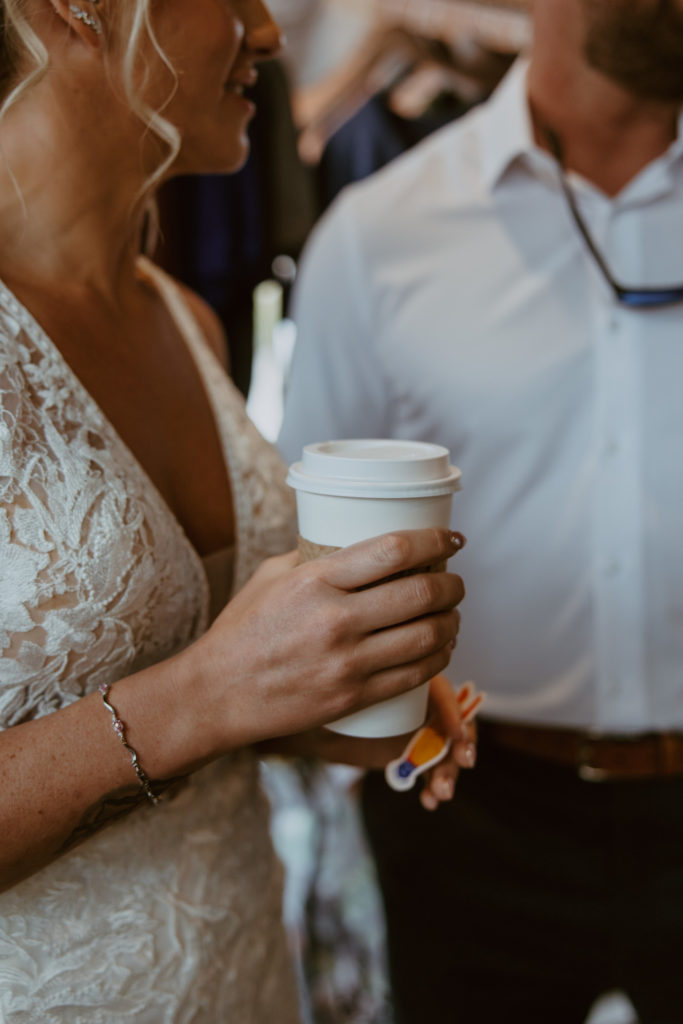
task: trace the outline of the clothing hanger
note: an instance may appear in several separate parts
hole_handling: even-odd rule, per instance
[[[447,41],[469,39],[478,43],[484,48],[502,54],[516,55],[527,47],[531,38],[530,0],[364,0],[370,3],[377,20],[391,21],[428,36],[437,36]]]
[[[317,163],[329,138],[373,96],[391,86],[421,59],[428,58],[428,48],[417,37],[401,28],[380,25],[370,32],[363,43],[347,62],[320,83],[295,93],[293,97],[294,119],[300,130],[298,147],[301,158],[308,164]]]
[[[439,98],[445,95],[455,95],[467,106],[474,104],[482,98],[482,91],[478,83],[456,71],[444,67],[435,62],[424,61],[393,87],[387,97],[387,103],[390,110],[402,118],[408,120],[422,117]]]
[[[453,96],[465,107],[471,106],[487,97],[501,80],[514,59],[513,55],[493,53],[468,41],[467,45],[449,49],[446,61],[423,60],[392,88],[387,98],[388,106],[393,112],[406,119],[422,117],[438,98],[444,96]]]
[[[298,145],[299,154],[304,163],[313,164],[319,162],[328,139],[373,96],[398,88],[391,108],[402,116],[419,116],[440,92],[453,92],[466,103],[473,103],[491,91],[509,65],[512,58],[485,50],[472,39],[447,42],[439,34],[423,35],[404,25],[379,21],[360,48],[347,63],[318,85],[297,92],[293,97],[294,119],[300,130]]]

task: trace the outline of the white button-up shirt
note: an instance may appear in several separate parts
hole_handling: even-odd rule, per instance
[[[518,62],[489,102],[446,128],[370,179],[346,190],[316,230],[303,262],[293,313],[299,330],[280,445],[289,461],[298,457],[302,444],[333,438],[394,436],[442,443],[463,472],[463,490],[454,497],[453,524],[468,536],[468,546],[453,565],[466,581],[461,632],[449,674],[459,682],[471,677],[489,696],[486,712],[495,717],[616,732],[683,727],[683,305],[639,311],[618,306],[571,219],[553,159],[533,143],[525,90],[526,64]],[[683,282],[683,130],[677,141],[612,199],[575,175],[570,176],[582,214],[616,279],[625,284],[657,286]]]

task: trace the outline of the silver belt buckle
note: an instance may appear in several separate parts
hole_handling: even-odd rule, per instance
[[[586,733],[582,738],[579,747],[577,758],[577,769],[579,778],[584,781],[593,782],[600,782],[608,780],[612,777],[612,773],[607,770],[595,767],[592,763],[592,753],[594,746],[598,738]]]

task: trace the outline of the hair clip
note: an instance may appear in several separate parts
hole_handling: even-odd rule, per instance
[[[97,34],[101,34],[102,28],[98,18],[90,14],[82,8],[74,4],[69,4],[69,10],[74,19],[82,21],[84,25],[90,28]],[[99,0],[92,0],[93,3],[97,3]]]

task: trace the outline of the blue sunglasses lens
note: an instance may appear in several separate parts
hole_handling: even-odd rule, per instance
[[[588,251],[617,299],[622,305],[635,309],[654,308],[683,303],[683,285],[659,288],[629,288],[619,284],[612,275],[602,255],[599,251],[579,210],[573,191],[565,174],[563,166],[561,142],[556,134],[547,128],[546,134],[551,150],[556,158],[560,183],[574,221],[587,246]]]
[[[659,307],[683,302],[683,288],[642,290],[619,288],[618,297],[620,302],[629,307],[636,308]]]

